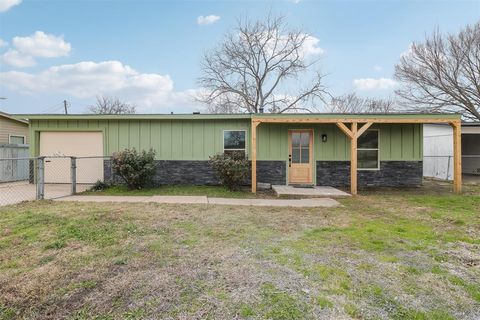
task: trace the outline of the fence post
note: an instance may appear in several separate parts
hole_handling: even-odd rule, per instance
[[[75,195],[76,193],[76,183],[77,185],[76,176],[76,157],[71,157],[71,195]]]
[[[40,200],[44,199],[44,187],[45,183],[44,174],[44,157],[38,157],[37,160],[37,171],[36,200]]]

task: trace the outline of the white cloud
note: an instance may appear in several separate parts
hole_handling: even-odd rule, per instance
[[[14,6],[18,5],[23,1],[21,0],[0,0],[0,12],[5,12],[12,8]]]
[[[220,20],[220,16],[214,15],[209,15],[207,16],[201,16],[197,17],[197,24],[200,25],[210,25],[215,23],[219,21]]]
[[[93,99],[98,95],[118,96],[122,100],[136,104],[141,112],[166,107],[186,107],[195,105],[196,89],[181,91],[174,91],[173,82],[169,75],[163,75],[155,73],[141,73],[118,61],[111,61],[95,62],[88,61],[51,67],[38,73],[32,73],[13,71],[0,73],[0,85],[4,86],[11,90],[27,94],[61,94],[83,99]]]
[[[12,44],[18,51],[31,56],[36,57],[41,57],[50,58],[63,56],[67,56],[71,50],[71,44],[65,41],[62,36],[57,36],[45,33],[41,31],[36,31],[33,35],[26,37],[14,37],[12,40]]]
[[[383,71],[383,68],[381,66],[377,65],[376,65],[373,67],[374,71],[379,72]]]
[[[47,34],[41,31],[37,31],[30,36],[24,37],[14,37],[12,40],[12,48],[10,49],[0,57],[0,62],[15,67],[23,68],[32,66],[36,64],[35,57],[50,58],[66,56],[71,52],[71,44],[65,41],[63,37]],[[4,46],[7,44],[2,40],[0,46]]]
[[[298,54],[303,58],[308,58],[312,56],[321,55],[325,53],[325,50],[319,46],[320,40],[313,36],[305,34],[301,34],[300,36],[305,36],[305,39],[303,43],[303,46],[298,49]],[[285,45],[288,40],[288,35],[279,35],[277,43],[274,39],[267,40],[267,43],[265,47],[265,51],[270,55],[274,53],[274,49],[278,53],[279,48]],[[264,37],[265,41],[268,35],[266,33],[260,37]],[[239,35],[245,42],[245,39],[243,35]]]
[[[8,46],[8,43],[2,39],[0,39],[0,47],[4,47]]]
[[[36,62],[31,56],[23,54],[13,49],[9,49],[7,52],[0,56],[0,62],[11,66],[21,68],[35,66]]]
[[[305,41],[301,50],[301,51],[306,57],[316,55],[320,55],[324,54],[325,50],[318,46],[320,41],[318,38],[309,35],[305,40]]]
[[[355,87],[359,90],[382,90],[391,89],[396,86],[396,82],[392,79],[388,78],[380,78],[376,79],[372,78],[363,78],[361,79],[357,79],[353,80],[353,83]]]

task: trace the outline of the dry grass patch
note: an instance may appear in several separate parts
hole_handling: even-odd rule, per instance
[[[0,208],[0,318],[134,319],[153,318],[189,319],[204,318],[289,319],[373,318],[384,319],[475,319],[480,317],[480,273],[479,266],[480,234],[480,197],[476,195],[457,196],[413,191],[392,191],[382,193],[369,192],[354,199],[343,199],[341,208],[316,209],[245,207],[202,205],[164,205],[149,203],[102,204],[96,203],[34,202]]]

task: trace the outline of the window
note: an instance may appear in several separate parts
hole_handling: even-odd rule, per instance
[[[358,147],[357,153],[358,169],[373,170],[379,170],[379,130],[367,130],[358,140]]]
[[[244,156],[246,153],[246,131],[244,130],[225,130],[224,133],[223,141],[224,145],[224,153],[239,152],[243,152]]]
[[[25,144],[25,136],[10,135],[9,138],[9,144]]]

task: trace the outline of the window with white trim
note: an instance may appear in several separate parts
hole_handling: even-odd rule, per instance
[[[223,134],[223,143],[224,153],[229,153],[238,152],[242,153],[246,155],[246,130],[225,130]]]
[[[357,147],[357,163],[358,169],[363,170],[379,170],[379,130],[373,129],[375,130],[368,130],[364,133],[358,138]]]
[[[25,144],[25,136],[14,135],[10,135],[9,138],[9,144]]]

